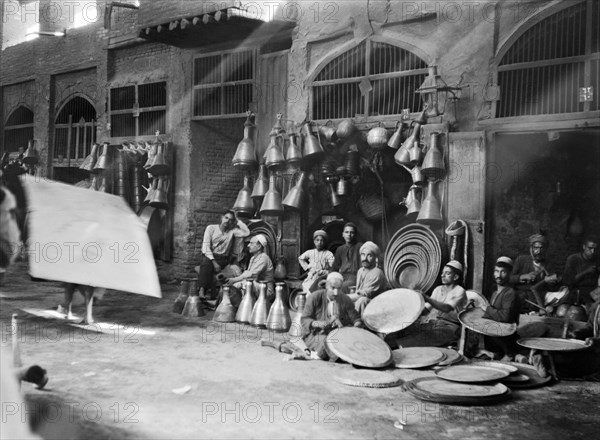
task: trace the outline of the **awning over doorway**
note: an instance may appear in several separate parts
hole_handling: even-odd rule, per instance
[[[193,15],[183,16],[173,20],[157,24],[143,26],[139,28],[139,37],[149,40],[183,48],[194,48],[232,41],[251,39],[262,40],[275,40],[289,36],[296,22],[279,20],[269,21],[259,18],[248,11],[235,7],[231,7],[212,12]]]

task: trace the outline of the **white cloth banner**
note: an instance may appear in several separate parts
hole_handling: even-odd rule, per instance
[[[121,197],[88,189],[73,186],[50,180],[26,176],[23,182],[28,199],[28,215],[27,219],[29,235],[26,245],[29,259],[30,273],[33,277],[81,284],[159,297],[161,293],[154,257],[145,225]]]

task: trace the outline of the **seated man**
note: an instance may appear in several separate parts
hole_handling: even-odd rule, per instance
[[[361,266],[360,254],[360,250],[362,243],[356,241],[357,233],[357,228],[354,223],[348,222],[344,226],[342,235],[345,243],[341,245],[336,249],[334,262],[331,270],[341,273],[344,278],[343,288],[346,293],[349,287],[356,285],[357,273]]]
[[[546,258],[546,253],[548,245],[548,240],[543,234],[535,234],[529,237],[529,255],[520,255],[515,259],[513,269],[509,281],[512,286],[519,296],[520,302],[521,312],[537,311],[540,310],[527,301],[535,303],[542,307],[544,306],[544,301],[543,297],[548,289],[555,289],[560,280]]]
[[[490,299],[490,305],[486,308],[483,318],[491,319],[498,322],[519,324],[519,298],[516,292],[509,285],[509,279],[513,266],[513,262],[509,257],[502,256],[497,259],[494,270],[494,277],[496,284],[496,288]],[[517,350],[516,339],[517,341],[517,334],[506,336],[484,336],[484,342],[486,349],[499,354],[503,361],[512,361]]]
[[[237,253],[236,242],[241,242],[241,239],[250,235],[249,229],[242,221],[238,220],[234,211],[230,210],[225,210],[222,215],[220,224],[207,225],[203,238],[202,253],[198,269],[197,290],[202,298],[213,283],[213,276],[219,273],[234,260]],[[216,297],[216,292],[212,292],[212,298]]]
[[[579,291],[579,301],[588,307],[593,301],[590,293],[596,286],[597,279],[600,272],[597,251],[598,253],[598,239],[594,237],[586,237],[583,241],[582,252],[577,254],[573,254],[568,257],[566,261],[563,279],[564,284],[568,286],[571,292],[569,298],[569,302],[573,303],[577,300],[575,291]]]
[[[326,242],[328,237],[326,232],[322,230],[318,230],[313,233],[313,241],[316,248],[305,251],[298,259],[299,263],[303,270],[308,271],[306,278],[302,284],[303,290],[305,294],[310,295],[311,292],[316,289],[318,282],[326,277],[330,270],[334,262],[334,256],[330,251],[325,249]]]
[[[266,237],[262,234],[258,234],[250,239],[248,246],[251,256],[248,267],[241,275],[234,277],[228,279],[225,285],[237,288],[230,293],[230,298],[234,307],[238,307],[241,301],[242,296],[241,291],[244,286],[244,281],[252,278],[254,286],[253,290],[256,297],[260,287],[260,282],[267,283],[267,299],[271,304],[274,300],[274,279],[273,274],[274,270],[273,265],[271,260],[265,251],[268,243]]]
[[[442,285],[435,288],[430,297],[422,293],[425,304],[424,314],[415,323],[398,334],[399,338],[394,341],[399,345],[404,346],[447,346],[456,343],[460,337],[460,325],[457,314],[467,305],[466,291],[457,282],[462,277],[463,265],[459,262],[453,259],[443,267],[441,278]],[[387,338],[392,346],[395,338]]]
[[[307,297],[306,304],[301,316],[302,337],[307,347],[321,359],[326,360],[334,360],[338,358],[328,351],[325,342],[327,335],[334,329],[349,326],[362,327],[362,322],[358,313],[355,309],[354,304],[346,294],[342,293],[341,288],[343,281],[343,276],[337,272],[332,272],[327,276],[325,289],[315,291]]]
[[[421,318],[421,322],[429,322],[433,320],[441,320],[455,331],[460,331],[460,323],[458,319],[458,312],[462,311],[467,303],[467,296],[464,288],[458,284],[458,280],[462,278],[463,268],[462,264],[455,260],[450,260],[444,267],[442,271],[441,278],[442,285],[435,288],[430,297],[424,294],[425,308],[430,312]]]
[[[355,292],[347,296],[355,303],[355,307],[361,316],[368,303],[376,296],[383,291],[387,283],[384,273],[378,266],[381,250],[375,243],[368,241],[361,246],[360,251],[361,266],[356,276],[357,283]]]

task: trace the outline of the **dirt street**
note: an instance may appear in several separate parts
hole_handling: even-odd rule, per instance
[[[464,407],[421,402],[399,387],[380,389],[351,387],[337,383],[333,376],[353,368],[350,364],[318,361],[284,360],[286,355],[260,345],[260,338],[284,339],[282,335],[239,324],[220,325],[211,321],[212,311],[200,319],[191,320],[172,313],[171,308],[178,289],[176,284],[163,285],[163,299],[111,291],[93,308],[98,332],[71,325],[60,319],[35,316],[22,309],[51,310],[62,302],[62,290],[56,282],[31,282],[21,261],[7,271],[0,301],[2,345],[11,346],[11,315],[16,312],[20,318],[18,337],[24,364],[40,364],[48,370],[50,380],[45,390],[38,390],[25,382],[22,387],[32,408],[46,408],[40,420],[45,438],[99,439],[294,438],[326,439],[333,438],[497,439],[599,438],[598,409],[600,405],[600,382],[566,381],[536,389],[514,391],[511,401],[488,407]],[[431,370],[389,370],[402,379],[434,375]],[[75,312],[81,317],[84,311],[83,299],[79,295]],[[398,418],[408,422],[403,430],[393,427]],[[3,408],[3,417],[11,416]]]

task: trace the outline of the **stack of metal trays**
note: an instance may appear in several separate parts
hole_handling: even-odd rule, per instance
[[[428,227],[418,224],[410,224],[397,231],[390,241],[386,249],[385,255],[384,272],[389,283],[392,288],[405,288],[418,290],[426,292],[432,288],[435,283],[441,268],[443,256],[442,244],[438,236]]]
[[[439,403],[462,405],[488,405],[497,403],[508,399],[511,395],[511,391],[506,385],[498,383],[490,384],[468,384],[448,381],[435,377],[428,377],[413,380],[404,384],[403,389],[409,392],[414,396],[422,400]]]

